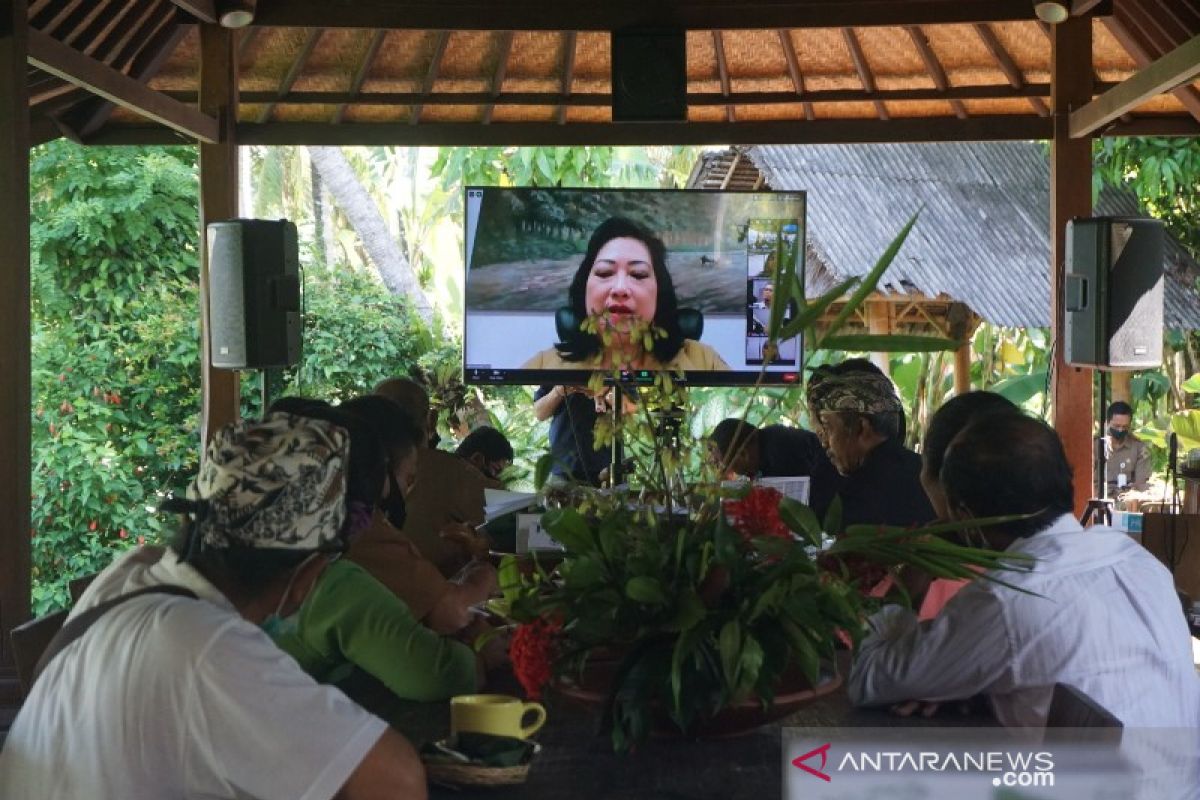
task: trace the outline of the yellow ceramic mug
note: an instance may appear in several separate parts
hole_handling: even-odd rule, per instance
[[[457,695],[451,699],[451,733],[469,732],[511,737],[524,739],[539,730],[546,721],[545,707],[537,703],[521,701],[518,697],[492,694]],[[522,723],[528,714],[536,715],[533,722],[527,726]]]

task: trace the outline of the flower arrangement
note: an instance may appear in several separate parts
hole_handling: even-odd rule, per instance
[[[708,465],[699,480],[681,480],[682,465],[705,461],[683,451],[679,436],[667,437],[649,410],[684,407],[670,374],[660,374],[650,392],[642,389],[642,415],[596,426],[597,440],[620,434],[649,436],[651,462],[640,467],[630,490],[606,492],[577,488],[564,506],[545,512],[541,526],[566,550],[560,564],[552,572],[536,560],[525,567],[512,557],[501,563],[500,581],[504,597],[497,610],[518,622],[510,650],[516,676],[532,697],[554,683],[570,685],[586,680],[598,662],[608,661],[605,712],[616,749],[626,749],[664,721],[685,732],[695,731],[733,706],[751,700],[770,710],[780,690],[799,681],[815,688],[830,678],[838,642],[858,643],[867,614],[879,600],[865,595],[862,586],[907,564],[939,577],[959,578],[1006,566],[999,554],[953,543],[940,536],[963,525],[941,525],[918,531],[841,524],[841,505],[835,500],[823,521],[808,507],[767,487],[721,487],[722,467]],[[915,221],[914,216],[859,287],[855,278],[810,303],[795,291],[796,242],[777,252],[776,295],[767,345],[802,333],[818,346],[854,350],[955,348],[956,341],[914,337],[834,336],[837,327],[868,296]],[[817,338],[815,324],[823,311],[852,288],[853,293],[829,330]],[[785,324],[781,312],[795,293],[800,312]],[[822,550],[825,534],[837,534],[836,542]]]

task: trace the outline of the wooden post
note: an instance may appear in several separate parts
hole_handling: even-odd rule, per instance
[[[1109,402],[1122,401],[1128,403],[1132,403],[1132,396],[1131,383],[1133,372],[1128,370],[1115,370],[1110,372],[1110,395]]]
[[[891,333],[891,303],[884,301],[867,301],[866,308],[868,332],[872,334],[886,335]],[[890,375],[890,364],[889,353],[870,353],[870,360],[886,375]]]
[[[0,684],[6,684],[15,674],[8,631],[30,618],[31,560],[31,358],[29,228],[29,118],[27,88],[27,9],[25,0],[0,0],[0,120],[0,167],[0,277]]]
[[[971,359],[971,342],[969,338],[965,339],[955,352],[954,359],[954,396],[965,394],[971,390],[971,377],[970,373]]]
[[[1062,303],[1065,268],[1065,227],[1069,219],[1091,215],[1091,136],[1074,139],[1069,138],[1069,112],[1090,102],[1092,91],[1092,23],[1089,17],[1073,17],[1052,27],[1051,66],[1051,101],[1054,134],[1051,146],[1051,188],[1050,219],[1052,243],[1051,284],[1053,354],[1051,398],[1055,428],[1062,440],[1074,477],[1076,513],[1080,514],[1092,491],[1093,399],[1092,370],[1068,366],[1064,360],[1064,317]]]
[[[237,218],[238,157],[235,129],[237,104],[236,65],[233,35],[229,29],[203,23],[200,27],[201,57],[199,101],[201,112],[217,117],[219,124],[219,143],[200,145],[200,221],[201,225],[200,270],[202,405],[201,419],[202,449],[220,427],[238,418],[240,403],[238,372],[213,368],[211,364],[208,251],[206,231],[208,222]]]

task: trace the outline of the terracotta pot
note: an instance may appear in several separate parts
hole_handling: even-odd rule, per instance
[[[815,687],[797,670],[787,670],[781,676],[773,703],[765,709],[759,698],[753,697],[725,707],[710,717],[694,720],[688,731],[681,731],[664,708],[656,706],[650,734],[657,737],[678,737],[721,738],[742,735],[789,716],[802,706],[838,689],[842,683],[842,677],[832,667],[827,674],[823,673],[819,684]],[[604,653],[591,657],[579,681],[558,679],[552,688],[558,695],[597,714],[602,713],[622,658],[614,653]]]

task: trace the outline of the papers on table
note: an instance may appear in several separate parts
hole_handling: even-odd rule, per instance
[[[810,489],[810,478],[806,476],[791,476],[789,477],[765,477],[755,480],[755,485],[774,488],[786,497],[791,498],[801,503],[808,504]]]
[[[489,522],[504,515],[527,508],[538,500],[537,493],[518,492],[489,488],[485,488],[485,520]]]
[[[553,539],[540,525],[541,514],[518,514],[516,530],[516,553],[522,554],[534,551],[543,551],[548,550],[563,551],[562,545]]]

